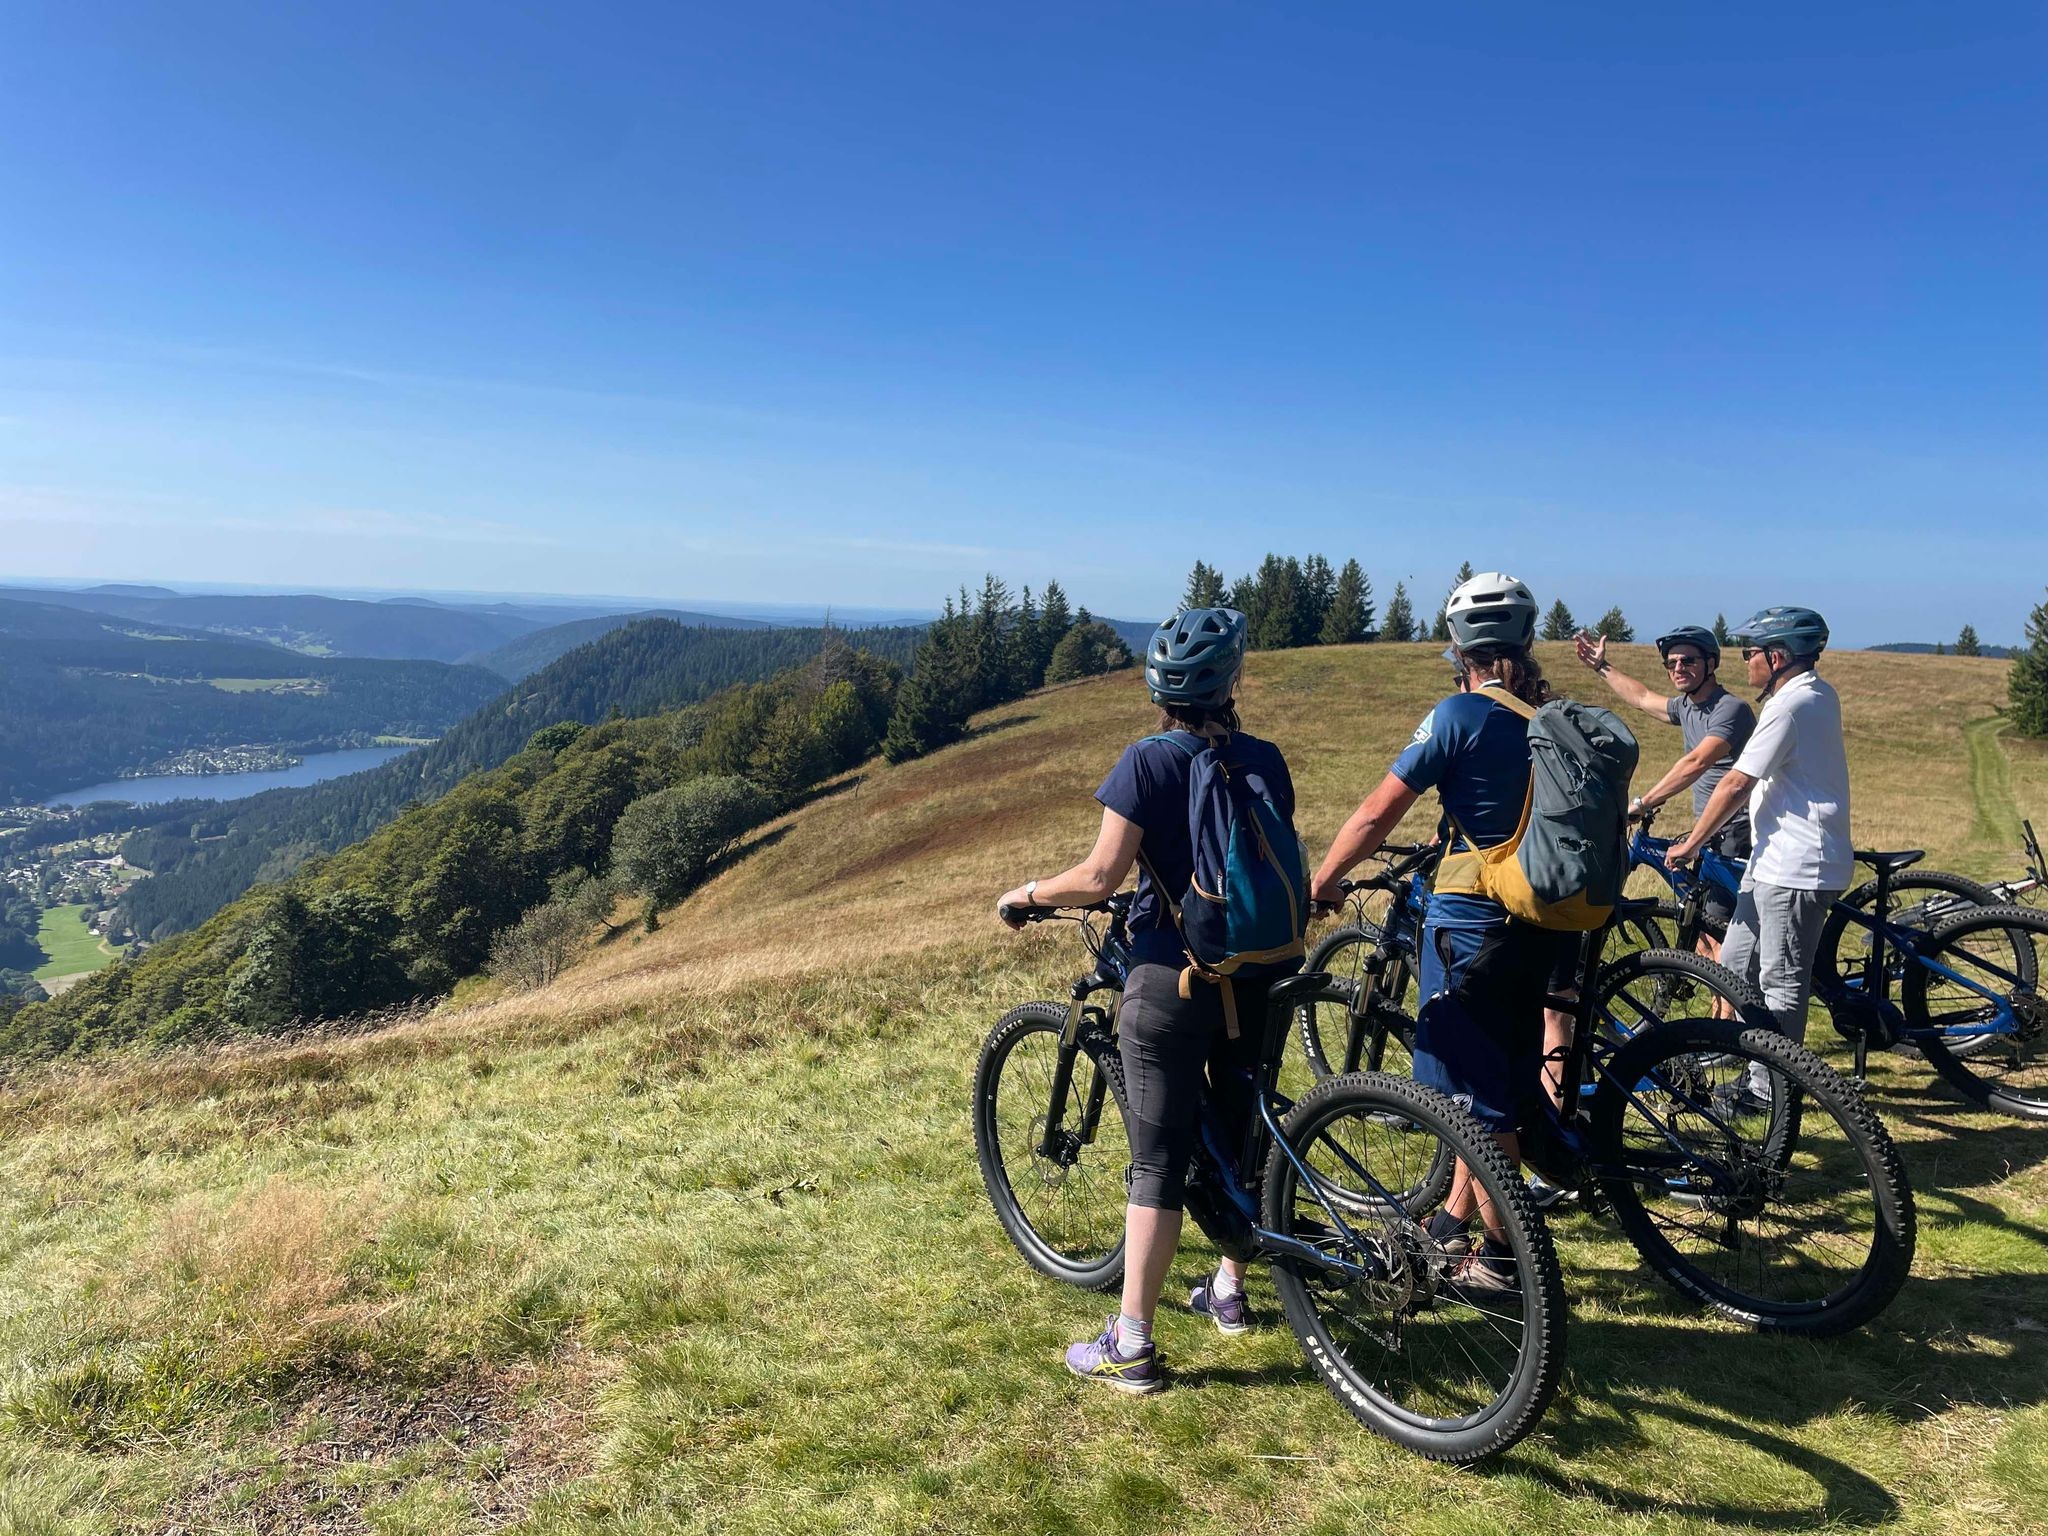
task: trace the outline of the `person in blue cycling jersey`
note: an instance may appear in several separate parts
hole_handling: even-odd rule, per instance
[[[1631,804],[1631,815],[1654,810],[1689,787],[1695,819],[1704,812],[1714,790],[1750,740],[1758,718],[1749,703],[1719,684],[1721,649],[1710,628],[1683,625],[1657,638],[1656,645],[1676,693],[1666,695],[1617,670],[1606,656],[1606,639],[1581,632],[1576,638],[1578,660],[1602,678],[1621,699],[1680,728],[1685,751],[1668,772]],[[1736,810],[1714,835],[1709,845],[1717,854],[1738,863],[1749,858],[1753,841],[1750,823],[1745,806]],[[1735,897],[1710,880],[1701,892],[1701,910],[1714,928],[1724,931],[1735,909]],[[1703,932],[1696,947],[1709,959],[1720,959],[1720,942]]]
[[[1131,1152],[1121,1308],[1098,1336],[1072,1345],[1065,1362],[1076,1375],[1130,1393],[1152,1393],[1164,1384],[1151,1329],[1182,1228],[1185,1179],[1194,1149],[1206,1074],[1211,1107],[1234,1146],[1250,1127],[1262,1030],[1229,1031],[1219,988],[1197,983],[1183,997],[1180,982],[1186,957],[1170,906],[1188,886],[1195,862],[1189,822],[1191,761],[1205,740],[1229,739],[1233,760],[1246,763],[1263,778],[1284,818],[1293,819],[1292,780],[1279,749],[1241,730],[1235,700],[1247,643],[1247,620],[1233,609],[1211,608],[1178,613],[1155,632],[1145,659],[1148,693],[1161,710],[1157,732],[1127,747],[1095,794],[1103,812],[1096,846],[1084,861],[1056,875],[1027,882],[1002,895],[997,908],[1085,905],[1109,897],[1144,854],[1129,918],[1133,957],[1119,1013],[1119,1047],[1126,1083]],[[1243,1263],[1224,1257],[1214,1275],[1191,1291],[1190,1305],[1228,1335],[1248,1329]],[[1266,991],[1277,977],[1233,979],[1240,1018],[1263,1019]]]
[[[1322,910],[1335,910],[1343,876],[1379,847],[1424,791],[1435,789],[1453,832],[1420,935],[1414,1076],[1465,1106],[1519,1162],[1522,1131],[1539,1117],[1547,987],[1566,950],[1576,953],[1576,935],[1551,933],[1513,919],[1496,901],[1458,889],[1477,850],[1503,843],[1516,832],[1531,784],[1531,755],[1524,717],[1495,699],[1507,694],[1535,706],[1549,695],[1531,651],[1539,609],[1527,586],[1510,576],[1487,572],[1455,589],[1446,609],[1455,655],[1465,674],[1464,688],[1433,707],[1382,781],[1341,829],[1311,884],[1311,897]],[[1518,1286],[1499,1219],[1461,1165],[1443,1210],[1431,1219],[1431,1233],[1450,1250],[1465,1244],[1475,1215],[1484,1233],[1452,1271],[1452,1284],[1467,1290],[1507,1293]]]

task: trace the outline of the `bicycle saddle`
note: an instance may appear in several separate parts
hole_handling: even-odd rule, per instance
[[[1854,859],[1869,864],[1881,872],[1890,872],[1907,867],[1921,860],[1925,855],[1924,850],[1915,849],[1895,852],[1854,851]]]

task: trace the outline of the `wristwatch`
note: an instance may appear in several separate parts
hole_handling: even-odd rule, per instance
[[[1038,881],[1035,879],[1028,881],[1024,889],[1026,897],[1026,904],[1034,906],[1037,904],[1035,894]]]

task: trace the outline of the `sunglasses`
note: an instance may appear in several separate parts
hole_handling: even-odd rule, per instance
[[[1690,667],[1696,668],[1704,665],[1704,658],[1696,655],[1679,655],[1666,658],[1664,664],[1669,671],[1676,671],[1681,668]]]
[[[1767,648],[1761,647],[1752,647],[1744,646],[1741,651],[1742,659],[1746,661],[1767,653]]]

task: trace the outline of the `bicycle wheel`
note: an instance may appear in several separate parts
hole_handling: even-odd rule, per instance
[[[1814,966],[1815,993],[1824,1001],[1862,983],[1875,931],[1851,917],[1851,909],[1874,915],[1878,883],[1873,879],[1838,900],[1825,922]],[[1923,932],[1960,913],[1997,904],[1997,896],[1986,886],[1961,876],[1939,871],[1919,871],[1896,876],[1889,882],[1892,905],[1887,918],[1892,924]],[[1901,983],[1910,963],[1900,945],[1887,942],[1886,990]],[[2028,984],[2033,985],[2030,956]]]
[[[1554,1394],[1564,1359],[1565,1306],[1561,1274],[1547,1229],[1519,1177],[1488,1134],[1468,1114],[1410,1079],[1358,1072],[1321,1081],[1282,1123],[1285,1143],[1268,1153],[1261,1208],[1266,1228],[1365,1272],[1347,1278],[1283,1254],[1274,1259],[1274,1277],[1285,1314],[1308,1359],[1340,1402],[1370,1429],[1431,1459],[1464,1464],[1500,1452],[1529,1432]],[[1451,1278],[1453,1261],[1391,1190],[1416,1182],[1422,1163],[1436,1161],[1438,1150],[1469,1168],[1483,1210],[1491,1210],[1503,1245],[1505,1279],[1498,1291],[1483,1291]],[[1390,1191],[1372,1210],[1339,1211],[1349,1239],[1315,1196],[1331,1182]]]
[[[1771,1029],[1736,1020],[1668,1020],[1639,1032],[1602,1063],[1592,1114],[1592,1141],[1603,1186],[1624,1233],[1646,1262],[1684,1295],[1762,1331],[1823,1335],[1845,1332],[1879,1314],[1897,1293],[1909,1271],[1916,1235],[1914,1201],[1895,1147],[1856,1089],[1812,1054]],[[1789,1124],[1776,1110],[1781,1102],[1801,1106]],[[1772,1112],[1758,1113],[1746,1094],[1759,1094]]]
[[[1371,919],[1333,931],[1311,954],[1305,969],[1330,973],[1334,984],[1325,996],[1297,1004],[1294,1027],[1304,1056],[1318,1079],[1346,1071],[1353,1025],[1360,1030],[1357,1068],[1412,1075],[1411,1057],[1417,996],[1412,970],[1405,956],[1396,954],[1387,961],[1363,1013],[1358,1010],[1358,999],[1367,992],[1367,963],[1382,942],[1381,930]]]
[[[1944,1080],[1975,1104],[2025,1118],[2048,1118],[2048,1003],[2038,987],[2040,949],[2048,943],[2048,912],[2011,905],[1966,910],[1940,923],[1914,954],[1901,984],[1900,999],[1911,1039]]]
[[[998,1022],[983,1046],[975,1078],[974,1130],[982,1177],[1000,1222],[1028,1263],[1047,1276],[1089,1290],[1106,1290],[1120,1283],[1124,1266],[1124,1222],[1130,1154],[1125,1117],[1128,1110],[1119,1057],[1108,1040],[1083,1038],[1049,1157],[1042,1150],[1066,1009],[1054,1002],[1029,1002],[1010,1011]]]

